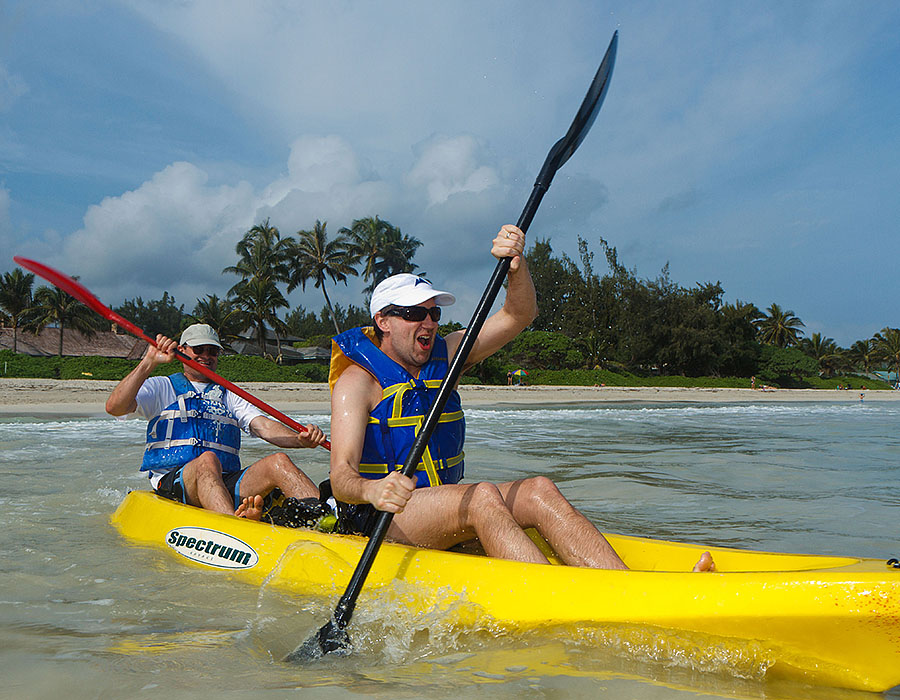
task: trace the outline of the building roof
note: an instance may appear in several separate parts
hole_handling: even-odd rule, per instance
[[[330,348],[312,347],[294,347],[282,339],[281,350],[282,361],[289,364],[296,362],[315,360],[329,360],[331,355]],[[234,340],[230,342],[230,346],[238,355],[261,355],[258,343],[247,340]],[[274,357],[278,354],[278,346],[273,342],[266,342],[266,353]]]
[[[63,336],[63,356],[97,356],[133,359],[137,360],[142,356],[146,347],[146,343],[129,335],[123,335],[110,331],[97,332],[93,337],[87,337],[75,330],[65,329]],[[37,334],[18,329],[16,345],[18,352],[32,356],[54,356],[58,355],[59,335],[59,328],[46,328]],[[13,329],[4,327],[0,329],[0,349],[13,349]]]

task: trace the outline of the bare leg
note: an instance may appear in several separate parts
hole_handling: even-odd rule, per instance
[[[628,569],[597,528],[565,499],[553,482],[545,477],[535,477],[528,479],[500,484],[498,488],[516,521],[522,528],[533,527],[537,529],[567,565],[606,569]]]
[[[608,569],[628,569],[605,538],[593,524],[567,501],[552,481],[543,476],[529,479],[501,484],[499,488],[518,523],[522,528],[533,527],[537,529],[563,561],[569,565]],[[710,552],[704,552],[693,568],[693,572],[716,572],[715,564]]]
[[[185,466],[182,472],[184,486],[189,503],[213,511],[230,515],[234,513],[233,498],[226,488],[222,479],[221,464],[213,452],[205,452]]]
[[[240,483],[240,496],[266,495],[277,487],[287,496],[299,499],[319,496],[318,488],[290,459],[285,453],[280,452],[268,456],[256,462],[246,469]]]
[[[387,535],[394,541],[443,550],[477,536],[488,556],[525,562],[548,563],[546,558],[517,523],[508,509],[498,488],[492,484],[484,482],[470,485],[444,485],[416,490],[402,513],[395,515]]]

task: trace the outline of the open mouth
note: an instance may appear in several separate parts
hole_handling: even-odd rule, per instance
[[[429,350],[432,344],[432,339],[430,335],[421,335],[416,338],[417,342],[422,349],[425,350]]]

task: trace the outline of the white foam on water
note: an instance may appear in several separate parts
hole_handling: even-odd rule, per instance
[[[691,675],[706,671],[729,691],[740,677],[756,683],[770,661],[764,650],[717,645],[693,649],[691,639],[666,641],[619,631],[517,633],[490,625],[458,626],[452,621],[469,615],[462,601],[456,609],[436,602],[422,618],[405,616],[402,590],[369,597],[357,608],[351,632],[361,652],[314,670],[286,668],[275,658],[252,647],[259,636],[283,638],[286,652],[326,621],[336,599],[266,596],[263,609],[257,604],[258,590],[122,540],[107,520],[128,490],[148,488],[139,468],[146,423],[140,420],[0,417],[0,530],[4,566],[0,568],[0,647],[17,650],[20,665],[70,683],[71,676],[91,669],[92,689],[106,676],[131,683],[122,694],[165,678],[165,690],[216,688],[223,669],[237,670],[230,680],[265,698],[322,684],[357,694],[376,692],[468,697],[476,681],[528,693],[534,682],[546,690],[557,681],[531,681],[557,673],[546,666],[524,669],[519,653],[533,643],[541,659],[545,645],[561,644],[564,667],[587,677],[611,668],[658,678],[673,667]],[[467,410],[467,481],[498,481],[545,473],[600,527],[625,533],[775,550],[877,556],[897,554],[896,523],[900,523],[898,405],[849,402],[845,404],[643,405],[536,407]],[[291,450],[290,455],[317,480],[328,475],[328,453],[323,450]],[[247,440],[248,456],[272,450],[264,442]],[[327,415],[298,416],[298,420],[327,426]],[[430,687],[436,666],[443,669]]]

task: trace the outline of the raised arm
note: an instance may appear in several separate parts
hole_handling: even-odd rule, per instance
[[[492,242],[491,254],[498,259],[508,257],[512,258],[507,279],[508,284],[505,302],[499,311],[487,318],[466,361],[466,369],[488,357],[512,340],[534,320],[538,312],[535,288],[524,257],[525,235],[519,228],[513,225],[504,225]],[[446,337],[450,358],[454,355],[462,339],[464,331],[456,331]]]
[[[106,410],[110,415],[119,416],[134,412],[137,408],[136,397],[138,392],[145,381],[150,377],[157,366],[175,360],[176,341],[159,334],[156,338],[157,347],[148,344],[147,350],[139,363],[112,391],[106,403]]]

